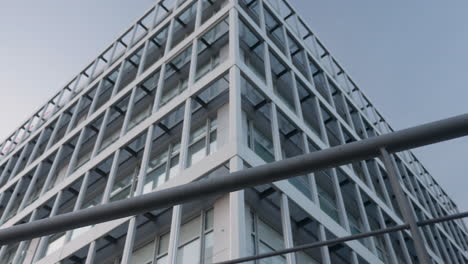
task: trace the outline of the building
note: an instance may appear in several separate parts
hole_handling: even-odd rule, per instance
[[[160,0],[123,34],[0,145],[0,225],[4,228],[127,198],[190,182],[205,177],[210,177],[390,132],[392,128],[308,27],[290,4],[280,0]],[[0,263],[101,263],[211,263],[364,232],[404,223],[381,159],[372,159],[237,192],[78,229],[1,247]],[[411,233],[403,231],[266,259],[258,263],[410,263],[417,261]],[[458,213],[457,207],[412,153],[405,151],[392,156],[404,190],[410,199],[415,215],[421,220]],[[468,247],[467,230],[463,221],[457,220],[421,228],[426,248],[435,263],[468,263]]]

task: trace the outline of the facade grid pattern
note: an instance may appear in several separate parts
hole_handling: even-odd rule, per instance
[[[5,228],[139,195],[238,170],[392,132],[391,127],[288,2],[284,0],[160,0],[91,63],[0,145],[0,226]],[[0,263],[14,264],[29,263],[211,263],[278,250],[316,241],[321,241],[403,224],[404,220],[390,182],[384,160],[376,158],[199,201],[69,231],[0,247]],[[257,263],[417,263],[416,251],[410,231],[399,232],[268,258]],[[390,155],[400,184],[418,221],[459,213],[455,204],[410,150]],[[468,230],[461,219],[420,228],[426,250],[434,263],[468,263]]]

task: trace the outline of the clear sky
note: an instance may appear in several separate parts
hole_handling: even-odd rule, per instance
[[[437,0],[406,1],[402,0],[386,1],[359,0],[355,1],[335,0],[290,0],[314,31],[350,74],[358,85],[365,91],[395,129],[399,129],[467,112],[468,84],[468,2],[460,0],[443,1]],[[0,106],[0,136],[2,140],[79,71],[141,15],[154,2],[149,0],[132,1],[128,0],[92,0],[70,1],[57,0],[37,1],[14,1],[0,0]],[[468,184],[467,169],[468,138],[464,138],[415,150],[422,162],[454,199],[462,210],[468,210],[467,189]]]

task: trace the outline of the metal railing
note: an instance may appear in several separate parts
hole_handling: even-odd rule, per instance
[[[152,210],[161,209],[214,195],[224,194],[301,175],[347,164],[357,161],[380,157],[383,161],[387,170],[391,186],[396,196],[405,224],[373,231],[296,247],[270,253],[228,261],[223,263],[238,263],[297,251],[309,248],[324,246],[405,229],[410,229],[418,258],[421,263],[431,263],[418,227],[445,221],[467,217],[468,213],[464,213],[418,222],[410,209],[409,201],[403,192],[393,164],[389,154],[461,137],[468,135],[468,113],[458,116],[409,128],[379,136],[374,137],[283,160],[270,163],[217,177],[205,179],[155,192],[52,217],[14,226],[0,230],[0,245],[4,245],[48,235],[126,217],[145,213]]]

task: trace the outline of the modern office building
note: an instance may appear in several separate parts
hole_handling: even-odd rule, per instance
[[[4,228],[136,196],[278,160],[391,132],[391,127],[311,30],[290,3],[283,0],[160,0],[12,134],[0,147],[0,226]],[[379,159],[370,159],[224,195],[194,201],[189,203],[0,247],[0,264],[35,263],[166,264],[212,263],[360,233],[404,223],[383,162]],[[409,230],[382,235],[260,260],[256,263],[294,264],[315,263],[418,263],[414,243]],[[457,207],[410,150],[391,155],[402,186],[419,221],[457,213]],[[468,263],[468,231],[463,221],[455,220],[421,228],[425,247],[434,263]]]

